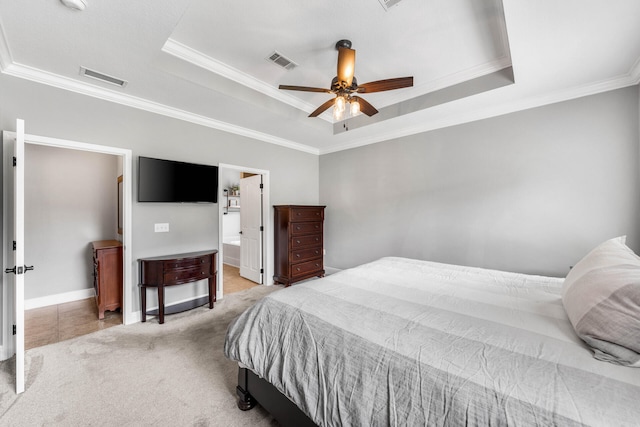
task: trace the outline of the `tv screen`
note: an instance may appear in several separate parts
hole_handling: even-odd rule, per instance
[[[140,156],[138,164],[138,202],[203,203],[217,203],[218,183],[218,167],[214,166],[181,162],[144,157]]]

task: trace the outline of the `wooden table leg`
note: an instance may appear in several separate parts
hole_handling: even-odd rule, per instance
[[[165,310],[164,303],[164,286],[159,284],[158,289],[158,300],[159,308],[158,306],[159,318],[159,323],[162,324],[164,323],[164,308]]]
[[[146,287],[144,286],[140,286],[140,290],[141,308],[141,320],[142,322],[146,322]]]
[[[210,277],[208,281],[209,293],[209,308],[212,309],[214,308],[214,303],[216,299],[216,288],[215,283],[216,285],[215,275],[214,277]]]

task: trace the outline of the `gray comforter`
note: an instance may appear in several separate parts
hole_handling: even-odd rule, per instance
[[[272,293],[245,312],[229,326],[224,354],[269,381],[320,426],[513,425],[604,425],[609,426],[638,425],[640,421],[640,369],[619,366],[596,360],[572,329],[561,303],[562,279],[518,274],[398,258],[385,258],[374,262]]]

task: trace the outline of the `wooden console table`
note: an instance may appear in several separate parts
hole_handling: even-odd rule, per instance
[[[158,315],[159,323],[163,325],[165,314],[172,314],[188,310],[209,303],[209,308],[212,309],[216,300],[216,289],[217,265],[216,260],[217,250],[204,251],[139,259],[140,279],[142,322],[146,322],[146,315]],[[200,298],[170,307],[165,310],[164,301],[164,287],[169,286],[184,284],[198,281],[208,279],[208,297]],[[146,287],[157,287],[159,309],[146,313]]]

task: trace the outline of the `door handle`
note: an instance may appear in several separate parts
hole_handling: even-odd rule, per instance
[[[34,266],[28,266],[24,265],[24,266],[9,268],[5,268],[5,273],[22,274],[28,271],[30,271],[34,270]]]

